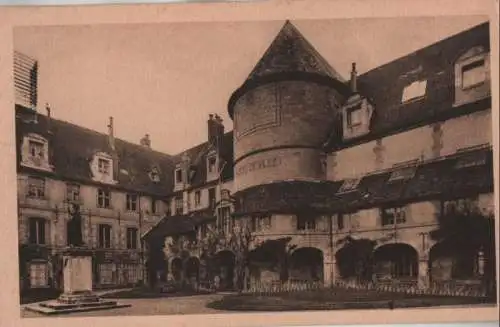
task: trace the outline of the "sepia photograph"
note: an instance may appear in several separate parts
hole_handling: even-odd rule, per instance
[[[219,22],[18,26],[13,29],[13,65],[17,191],[18,245],[19,289],[20,316],[24,318],[215,314],[278,312],[460,308],[497,307],[496,232],[494,181],[490,29],[488,16],[412,17],[328,19],[302,19]]]

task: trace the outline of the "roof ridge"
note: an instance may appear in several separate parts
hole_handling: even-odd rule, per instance
[[[106,133],[100,132],[90,128],[84,126],[78,125],[72,122],[52,117],[50,117],[51,122],[56,122],[62,124],[68,125],[68,127],[74,128],[100,136],[107,138],[108,136]],[[147,147],[142,146],[139,144],[134,143],[118,137],[115,137],[115,141],[119,141],[125,143],[125,144],[134,146],[145,151],[156,153],[160,155],[170,157],[168,158],[173,158],[174,156],[170,154],[160,151]],[[48,116],[36,111],[36,115],[43,118],[48,120],[49,118]],[[28,107],[27,109],[31,110]]]
[[[358,78],[362,78],[366,75],[373,72],[382,70],[388,66],[392,65],[399,61],[401,61],[413,56],[417,56],[422,53],[428,51],[432,48],[436,47],[442,44],[458,37],[462,35],[472,33],[478,29],[483,28],[487,25],[489,25],[489,20],[484,22],[476,25],[472,27],[468,28],[432,43],[423,47],[417,49],[413,51],[400,56],[385,63],[377,66],[359,75]]]

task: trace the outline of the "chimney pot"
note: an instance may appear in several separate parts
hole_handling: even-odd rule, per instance
[[[351,73],[350,86],[351,90],[353,93],[357,93],[357,79],[356,62],[352,63],[352,69]]]
[[[47,102],[46,104],[46,109],[47,115],[50,119],[51,113],[51,109],[49,104]]]

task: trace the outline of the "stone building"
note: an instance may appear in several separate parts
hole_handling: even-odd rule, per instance
[[[247,284],[271,283],[279,281],[315,281],[329,285],[356,277],[353,253],[346,250],[346,243],[370,243],[370,281],[397,281],[426,288],[436,283],[458,282],[473,283],[494,270],[494,258],[485,258],[484,250],[459,251],[431,236],[449,209],[462,206],[478,208],[485,217],[493,213],[492,125],[491,115],[489,25],[483,24],[359,75],[353,63],[350,79],[345,81],[313,47],[290,22],[286,23],[244,83],[232,94],[228,104],[229,113],[234,122],[234,131],[230,133],[219,132],[221,143],[214,142],[212,127],[214,119],[209,119],[209,141],[178,156],[175,173],[174,200],[177,215],[165,218],[144,236],[150,246],[150,257],[159,264],[150,271],[177,280],[200,278],[200,245],[208,227],[215,224],[230,229],[248,225],[253,235],[250,254],[266,241],[286,239],[288,246],[286,271],[265,259],[249,256]],[[221,245],[218,253],[224,258],[220,274],[227,285],[234,285],[237,254],[231,248]],[[231,214],[217,209],[226,202]],[[215,183],[217,167],[224,177]]]
[[[494,258],[487,258],[484,250],[458,251],[430,236],[451,204],[479,207],[486,216],[493,211],[492,124],[491,115],[489,25],[483,24],[359,75],[354,64],[349,80],[343,79],[290,22],[286,23],[248,77],[228,100],[228,110],[235,129],[226,133],[222,120],[216,113],[207,117],[207,141],[173,156],[151,150],[149,136],[136,145],[114,138],[112,118],[106,135],[51,118],[49,109],[45,115],[23,105],[16,106],[21,284],[23,288],[57,286],[60,276],[60,250],[66,246],[66,226],[73,203],[80,207],[84,223],[84,243],[94,251],[94,281],[97,287],[114,287],[143,282],[153,286],[172,280],[183,284],[210,282],[214,275],[219,276],[224,287],[233,288],[237,279],[237,263],[241,258],[230,241],[216,244],[215,261],[206,261],[206,240],[217,231],[242,239],[244,226],[251,236],[245,261],[245,285],[290,281],[313,282],[328,285],[359,277],[352,250],[347,250],[349,244],[368,244],[371,280],[380,282],[396,280],[426,288],[437,282],[463,281],[473,283],[494,268]],[[271,252],[284,239],[287,251],[282,255],[255,255],[269,241]]]
[[[144,255],[140,235],[170,211],[170,203],[165,202],[165,195],[171,192],[170,184],[173,168],[171,157],[151,149],[149,137],[145,136],[140,145],[132,144],[114,137],[112,117],[109,122],[109,135],[102,134],[62,121],[51,118],[50,107],[44,116],[32,108],[16,105],[19,242],[19,262],[21,290],[62,288],[62,263],[61,252],[69,245],[68,224],[75,208],[79,209],[82,219],[83,244],[93,250],[93,273],[94,287],[101,288],[135,285],[143,280]]]

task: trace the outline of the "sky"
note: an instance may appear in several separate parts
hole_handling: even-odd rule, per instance
[[[137,144],[146,133],[150,135],[153,149],[170,154],[176,154],[207,140],[207,120],[210,113],[217,113],[223,118],[226,131],[232,130],[232,122],[227,113],[227,103],[231,95],[245,80],[283,25],[285,21],[260,21],[256,22],[187,23],[28,27],[15,27],[14,32],[14,49],[39,60],[38,110],[45,114],[44,103],[49,103],[53,117],[107,134],[108,118],[113,115],[115,136]],[[450,36],[484,22],[488,18],[481,16],[441,17],[431,18],[382,18],[291,21],[330,64],[348,80],[352,62],[357,62],[357,69],[360,74]]]

